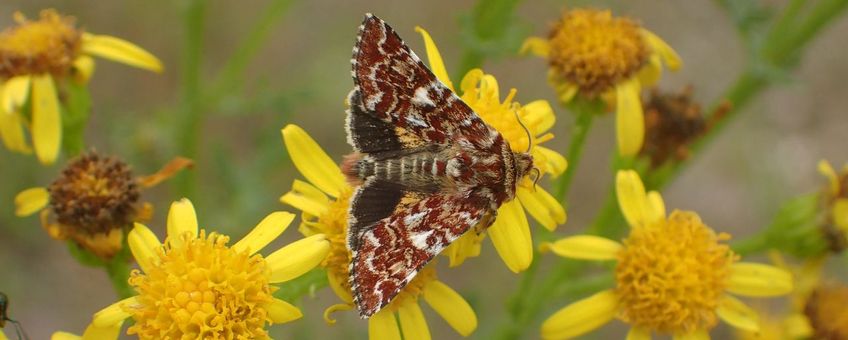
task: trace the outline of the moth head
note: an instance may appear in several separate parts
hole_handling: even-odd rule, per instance
[[[516,177],[518,179],[522,178],[530,173],[534,168],[533,159],[532,155],[528,152],[523,152],[519,153],[514,153],[515,168],[517,172]]]

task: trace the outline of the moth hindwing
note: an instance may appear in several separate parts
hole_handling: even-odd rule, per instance
[[[516,182],[532,168],[532,157],[526,153],[514,153],[504,138],[440,81],[406,45],[389,25],[369,13],[360,27],[352,59],[353,89],[350,94],[346,125],[349,143],[355,152],[345,158],[341,168],[350,182],[359,186],[351,199],[347,245],[352,254],[350,276],[355,302],[362,317],[369,317],[388,304],[415,276],[430,261],[452,242],[476,225],[484,229],[492,223],[501,204],[514,198]]]

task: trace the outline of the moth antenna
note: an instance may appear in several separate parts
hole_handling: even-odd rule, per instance
[[[539,168],[533,167],[532,169],[535,173],[536,175],[534,179],[533,180],[533,188],[535,192],[536,188],[537,183],[541,177],[541,172]]]
[[[520,126],[525,130],[528,140],[528,147],[526,151],[528,153],[529,153],[532,147],[532,136],[530,131],[525,124],[524,124],[519,116],[518,111],[515,111],[515,116]]]

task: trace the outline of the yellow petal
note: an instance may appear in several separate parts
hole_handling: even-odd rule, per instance
[[[541,337],[544,339],[562,339],[575,337],[584,334],[593,330],[612,320],[617,311],[618,298],[612,290],[606,290],[562,308],[543,322],[541,329]]]
[[[672,339],[677,340],[709,340],[710,338],[709,334],[706,330],[700,329],[702,330],[697,330],[687,334],[675,335],[672,336]]]
[[[640,327],[632,326],[627,335],[626,340],[651,340],[651,331]]]
[[[342,304],[336,304],[332,305],[324,310],[324,315],[323,313],[324,320],[328,325],[332,325],[336,323],[336,319],[332,318],[332,314],[341,311],[346,311],[353,310],[355,307],[350,303],[346,303]]]
[[[848,198],[838,198],[834,203],[832,209],[832,215],[835,225],[844,232],[848,233]]]
[[[818,171],[827,178],[829,182],[829,186],[831,195],[835,195],[839,193],[840,187],[839,179],[834,169],[831,165],[827,160],[821,160],[818,164]]]
[[[678,70],[682,65],[681,57],[664,41],[652,32],[642,28],[642,33],[649,45],[653,48],[654,52],[660,55],[669,69],[674,70]]]
[[[338,197],[343,189],[348,186],[338,166],[304,130],[298,126],[290,124],[281,130],[282,136],[288,152],[295,166],[304,177],[321,190],[333,197]]]
[[[651,223],[661,220],[666,217],[666,212],[664,202],[661,196],[658,192],[654,191],[649,191],[646,196],[647,210],[647,215],[646,217],[650,224]]]
[[[8,340],[8,339],[5,334],[2,330],[1,328],[0,331],[0,340]],[[75,338],[70,338],[73,339]]]
[[[810,338],[813,334],[813,330],[808,318],[803,314],[799,313],[795,313],[787,317],[784,321],[785,329],[788,336],[793,339]]]
[[[53,80],[49,74],[34,76],[32,80],[32,137],[37,157],[42,164],[52,164],[56,159],[58,155],[61,143],[62,135],[60,110],[56,91]]]
[[[525,113],[521,120],[531,127],[531,131],[535,135],[541,134],[549,130],[555,124],[556,118],[555,114],[550,104],[547,100],[537,100],[522,106]]]
[[[272,322],[278,324],[290,322],[299,319],[303,316],[302,312],[296,307],[283,300],[273,298],[272,301],[264,305],[265,310],[268,312],[268,315]]]
[[[623,156],[633,156],[637,154],[641,148],[643,143],[645,126],[642,105],[640,99],[640,87],[638,82],[635,78],[624,81],[616,86],[616,129],[619,153]]]
[[[650,56],[648,60],[648,63],[639,70],[637,76],[639,83],[644,87],[649,87],[653,86],[658,82],[662,75],[662,63],[660,59],[660,56],[655,54]]]
[[[369,339],[372,340],[401,340],[400,331],[397,326],[397,322],[393,312],[386,308],[373,315],[368,321]]]
[[[552,251],[556,254],[563,257],[588,260],[615,260],[619,251],[623,246],[618,242],[597,236],[585,235],[568,237],[563,238],[553,243],[541,243],[542,251]]]
[[[43,209],[49,202],[49,193],[46,188],[40,187],[35,187],[24,190],[17,194],[14,200],[16,208],[15,212],[16,216],[28,216]]]
[[[477,317],[472,308],[461,295],[445,284],[436,280],[426,285],[423,292],[423,296],[425,300],[441,317],[447,321],[449,325],[461,335],[467,337],[477,328]]]
[[[120,335],[122,326],[124,321],[123,320],[115,324],[102,327],[98,327],[93,324],[89,325],[86,329],[82,336],[82,340],[93,340],[114,339],[118,339]]]
[[[481,69],[476,68],[467,72],[461,81],[460,88],[464,94],[473,93],[475,92],[478,85],[482,80],[485,74]]]
[[[419,26],[415,26],[415,31],[422,35],[425,45],[426,52],[431,71],[435,74],[438,79],[453,91],[455,91],[452,83],[450,79],[442,58],[434,42],[428,32]]]
[[[50,339],[53,340],[77,340],[81,339],[81,337],[77,335],[71,333],[65,332],[60,332],[54,332],[51,337]],[[4,336],[2,336],[2,330],[0,330],[0,340],[5,340],[8,339]]]
[[[533,148],[533,152],[538,152],[542,153],[547,163],[547,171],[551,173],[552,176],[558,176],[562,174],[567,168],[568,163],[565,157],[561,154],[553,150],[540,146],[536,146]]]
[[[132,315],[121,306],[130,305],[136,305],[139,303],[136,296],[133,296],[114,303],[111,305],[95,313],[93,317],[92,326],[103,328],[110,327],[120,323],[124,320]]]
[[[479,233],[471,231],[466,233],[449,245],[449,246],[441,253],[449,258],[449,267],[453,268],[462,264],[466,259],[479,256],[481,248],[482,239],[485,238],[485,233]]]
[[[158,252],[162,245],[161,243],[154,233],[147,227],[139,223],[135,223],[134,227],[130,232],[128,236],[128,244],[133,255],[142,271],[149,272],[155,262]]]
[[[20,114],[16,112],[0,112],[0,135],[6,148],[12,151],[27,154],[33,152],[27,143],[24,131],[25,123]]]
[[[522,205],[532,217],[538,221],[542,226],[551,231],[555,229],[557,225],[565,223],[566,219],[566,214],[565,210],[559,202],[551,195],[542,189],[537,187],[535,190],[522,187],[517,187],[516,194]]]
[[[96,35],[85,33],[83,35],[82,49],[84,53],[108,59],[136,67],[153,71],[159,73],[163,69],[162,64],[157,58],[145,50],[136,45],[124,40],[115,37],[103,35]]]
[[[247,235],[231,247],[238,252],[248,251],[252,254],[259,251],[285,231],[288,226],[295,218],[294,214],[287,212],[278,211],[272,213],[267,216]]]
[[[488,230],[489,235],[498,253],[510,270],[515,273],[525,270],[530,264],[533,258],[533,246],[528,223],[522,207],[518,201],[514,200],[505,203],[499,208],[496,220]]]
[[[718,307],[716,311],[717,315],[723,320],[729,324],[737,328],[753,332],[757,332],[759,329],[759,319],[757,313],[746,305],[741,301],[729,295],[725,295],[720,299]]]
[[[648,217],[650,208],[644,186],[637,172],[632,170],[618,170],[616,177],[616,190],[619,206],[623,215],[631,226],[645,225],[649,223]]]
[[[549,54],[549,45],[548,40],[540,37],[529,37],[524,41],[520,50],[520,54],[525,54],[530,53],[536,56],[547,58]]]
[[[31,77],[28,75],[24,75],[20,76],[16,76],[9,79],[4,83],[2,85],[2,92],[0,92],[0,102],[2,102],[2,110],[8,113],[18,112],[20,108],[24,105],[28,97],[31,85]]]
[[[74,72],[73,76],[75,81],[80,84],[86,84],[90,79],[95,69],[95,64],[94,59],[86,55],[81,55],[75,59],[73,63],[73,68]]]
[[[137,177],[137,183],[143,188],[149,188],[157,185],[163,181],[173,177],[178,172],[186,168],[192,168],[194,165],[194,161],[190,159],[182,157],[175,157],[156,172],[149,175]]]
[[[416,300],[406,300],[399,306],[398,311],[399,320],[404,340],[430,340],[431,338],[427,324],[422,311]]]
[[[579,90],[579,86],[573,83],[567,82],[556,83],[555,87],[558,97],[561,103],[569,103],[575,96]]]
[[[330,249],[330,246],[324,234],[317,234],[294,242],[278,250],[266,257],[266,262],[271,272],[269,282],[274,283],[286,281],[296,278],[312,269],[323,261]]]
[[[179,246],[182,242],[181,236],[187,233],[196,238],[198,230],[198,222],[194,207],[190,200],[186,198],[183,198],[178,201],[172,202],[167,218],[167,240],[174,246]]]
[[[280,201],[313,216],[321,216],[326,213],[330,202],[329,198],[322,192],[318,189],[310,184],[296,179],[292,185],[292,190],[280,197]]]
[[[332,272],[328,270],[327,274],[329,285],[334,292],[340,299],[349,304],[353,304],[353,298],[351,290],[347,287],[343,286],[343,284],[346,285],[349,281],[349,277],[346,275],[339,275]]]
[[[732,263],[728,286],[728,291],[732,293],[747,296],[764,297],[784,295],[792,291],[793,287],[793,283],[791,274],[785,270],[769,265],[754,263],[743,263]]]

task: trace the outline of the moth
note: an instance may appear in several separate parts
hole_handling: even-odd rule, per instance
[[[415,277],[418,271],[455,240],[474,227],[482,231],[493,223],[502,203],[515,199],[516,183],[534,168],[530,153],[514,152],[500,133],[486,123],[466,104],[434,75],[387,23],[368,13],[359,29],[351,63],[354,86],[348,97],[349,106],[346,119],[347,141],[355,150],[343,160],[341,167],[349,182],[358,186],[351,199],[348,217],[347,245],[352,255],[350,275],[354,299],[361,317],[368,318],[385,306]]]

